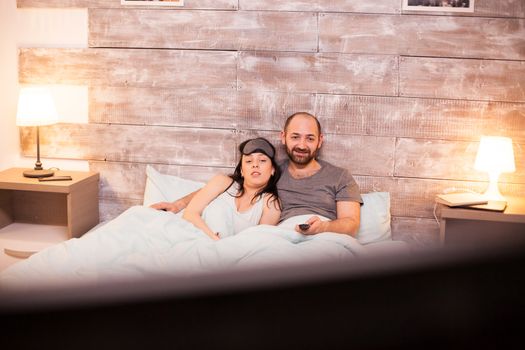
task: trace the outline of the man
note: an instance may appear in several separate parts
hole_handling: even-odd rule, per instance
[[[302,231],[298,224],[296,230],[304,234],[316,234],[322,232],[335,232],[355,236],[360,224],[360,205],[362,201],[357,184],[347,170],[335,166],[327,162],[316,159],[323,142],[323,137],[320,124],[313,115],[303,112],[293,114],[288,118],[281,134],[281,141],[285,147],[289,159],[281,164],[281,177],[278,183],[278,191],[282,204],[281,222],[296,215],[313,214],[305,223],[310,226]]]
[[[298,232],[309,235],[325,232],[335,232],[355,236],[359,227],[360,219],[360,205],[362,201],[357,184],[347,170],[335,166],[327,162],[317,159],[317,155],[323,143],[323,136],[319,121],[311,114],[304,112],[300,112],[292,115],[288,118],[281,134],[281,141],[285,147],[289,159],[280,164],[282,175],[277,185],[279,195],[282,205],[281,222],[298,215],[313,215],[304,222],[305,226],[298,224],[295,228]],[[194,194],[191,194],[172,203],[165,202],[154,204],[153,208],[177,212],[185,208]]]

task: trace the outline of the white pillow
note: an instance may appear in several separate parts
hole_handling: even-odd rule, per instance
[[[147,177],[143,201],[143,206],[149,206],[152,204],[164,201],[171,202],[199,189],[203,187],[205,183],[185,179],[172,175],[161,174],[152,167],[147,164],[146,171]]]
[[[387,240],[391,240],[391,228],[390,224],[391,220],[390,209],[390,196],[388,192],[369,192],[371,193],[362,194],[363,204],[361,208],[360,227],[356,236],[356,237],[361,244],[365,244],[383,241]]]
[[[152,204],[164,201],[167,202],[172,202],[203,187],[205,183],[185,179],[177,176],[161,174],[152,167],[147,165],[146,170],[147,178],[143,202],[144,207]],[[220,200],[216,199],[207,206],[203,213],[203,218],[212,231],[221,233],[221,238],[229,236],[233,234],[233,228],[232,224],[233,220],[231,213],[231,209]],[[180,212],[176,215],[181,216],[183,212]]]

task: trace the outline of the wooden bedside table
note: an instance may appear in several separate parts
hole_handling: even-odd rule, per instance
[[[0,173],[0,229],[14,222],[63,226],[67,227],[67,238],[79,237],[99,223],[98,188],[99,174],[94,172],[68,171],[55,171],[56,176],[68,175],[72,177],[72,181],[56,181],[40,182],[35,178],[27,178],[22,175],[24,168],[11,168]]]
[[[525,197],[513,197],[507,196],[507,208],[502,212],[462,208],[453,208],[443,205],[439,205],[440,213],[438,214],[440,218],[440,238],[443,245],[467,245],[508,243],[510,241],[521,240],[525,240]]]

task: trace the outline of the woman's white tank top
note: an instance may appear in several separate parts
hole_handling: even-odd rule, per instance
[[[234,235],[249,227],[258,225],[262,216],[263,208],[263,199],[259,197],[256,201],[248,210],[241,212],[238,211],[235,201],[235,196],[238,192],[238,184],[233,184],[229,189],[221,194],[210,203],[204,211],[202,217],[211,230],[218,233],[221,238]]]
[[[237,187],[238,189],[238,184],[233,184],[230,188],[219,196],[224,203],[227,203],[230,207],[233,213],[232,220],[234,235],[249,227],[254,226],[258,224],[262,216],[263,208],[263,202],[262,198],[258,198],[256,201],[248,210],[241,212],[238,211],[235,201],[235,196],[238,192]]]

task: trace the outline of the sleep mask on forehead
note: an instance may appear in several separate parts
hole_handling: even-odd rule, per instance
[[[249,141],[245,144],[242,150],[243,155],[247,155],[258,152],[263,153],[269,157],[272,158],[274,157],[274,149],[270,143],[264,139],[260,138],[256,138]]]

